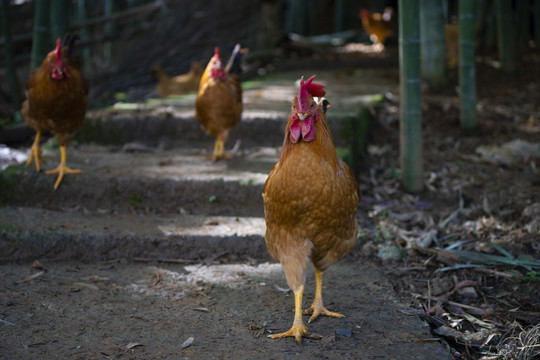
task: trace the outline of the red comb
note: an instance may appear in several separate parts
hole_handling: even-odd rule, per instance
[[[322,84],[317,83],[313,83],[313,81],[316,76],[317,75],[314,75],[304,82],[302,77],[301,82],[301,91],[304,90],[308,93],[315,97],[319,97],[323,96],[327,93],[324,89],[324,85]]]
[[[62,65],[61,46],[61,40],[58,38],[57,40],[55,52],[56,57],[57,65],[60,66]]]

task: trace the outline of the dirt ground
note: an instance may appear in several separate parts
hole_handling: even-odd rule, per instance
[[[2,265],[0,306],[2,317],[0,347],[2,359],[68,358],[73,359],[204,359],[218,359],[266,357],[271,359],[314,358],[345,359],[448,359],[448,350],[437,342],[417,342],[431,337],[428,327],[419,320],[399,311],[408,309],[394,295],[392,287],[373,265],[347,261],[332,268],[327,274],[324,295],[328,307],[344,313],[345,319],[321,318],[309,325],[310,331],[321,336],[320,340],[304,339],[301,347],[291,339],[275,341],[265,335],[288,329],[292,322],[293,297],[287,287],[279,264],[273,263],[185,265],[173,264],[145,264],[114,262],[87,264],[75,262],[44,264],[44,269],[33,269],[26,265]],[[313,300],[313,275],[311,271],[304,304]],[[191,338],[193,343],[186,347],[185,342]]]
[[[357,173],[363,197],[359,209],[358,220],[361,231],[356,251],[327,271],[324,298],[329,308],[346,314],[346,319],[319,319],[309,326],[311,331],[322,336],[320,340],[305,339],[301,347],[291,340],[271,341],[265,335],[290,328],[294,301],[286,286],[280,267],[259,252],[254,257],[232,251],[222,257],[190,256],[191,264],[137,262],[118,251],[108,258],[90,262],[85,257],[67,261],[41,257],[42,265],[34,269],[28,260],[21,264],[3,262],[0,269],[0,359],[47,358],[103,359],[252,358],[259,356],[274,358],[429,359],[532,359],[540,353],[540,275],[538,261],[540,257],[540,187],[537,156],[530,150],[507,157],[511,150],[497,150],[515,139],[535,145],[540,137],[539,82],[540,56],[533,53],[513,76],[504,76],[486,60],[478,63],[478,105],[479,129],[471,134],[459,130],[459,103],[455,90],[436,95],[426,89],[423,101],[423,126],[425,189],[421,194],[411,195],[402,190],[399,179],[399,98],[395,92],[397,81],[395,68],[374,75],[388,85],[382,105],[372,109],[376,119],[368,135],[366,154]],[[99,175],[72,179],[58,194],[65,207],[57,205],[51,196],[36,200],[4,199],[10,212],[32,206],[57,218],[53,232],[62,233],[65,212],[106,216],[153,214],[160,204],[102,188],[112,180],[97,181]],[[5,178],[14,179],[20,184],[31,184],[40,194],[54,182],[16,168]],[[87,196],[94,191],[109,200],[110,209],[82,208],[73,203],[78,188]],[[1,240],[4,247],[16,245],[13,229],[3,223]],[[242,215],[262,216],[255,203],[250,201]],[[219,209],[206,203],[201,211],[215,216],[232,208]],[[310,273],[303,306],[312,301],[313,277]],[[358,72],[336,69],[336,83]],[[160,188],[150,180],[138,181],[133,188]],[[111,188],[135,183],[125,178]],[[164,205],[169,205],[167,192],[160,192]],[[260,194],[256,180],[249,191]],[[155,249],[168,249],[164,239]],[[166,207],[169,215],[183,211]],[[161,167],[179,165],[172,159]],[[174,192],[173,181],[164,188]],[[183,259],[177,252],[168,258]],[[198,200],[190,197],[188,203],[196,204]],[[334,103],[345,105],[345,98]],[[232,195],[236,188],[225,188]],[[186,210],[197,214],[195,207]]]

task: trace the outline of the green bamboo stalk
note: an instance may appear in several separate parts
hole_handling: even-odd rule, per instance
[[[476,84],[474,50],[474,0],[459,0],[458,8],[459,16],[459,82],[461,109],[461,128],[465,130],[473,129],[477,127],[476,96]]]
[[[497,44],[497,26],[495,6],[492,2],[488,8],[488,12],[486,20],[486,30],[485,49],[492,50],[496,48]]]
[[[422,130],[421,123],[421,90],[420,67],[420,32],[419,19],[420,15],[419,0],[399,0],[399,53],[400,75],[400,160],[403,186],[407,192],[418,192],[422,190],[423,186]]]
[[[92,64],[91,48],[87,45],[82,49],[83,65],[86,73],[90,73],[93,67]],[[87,4],[86,0],[77,0],[77,18],[79,22],[85,22],[87,19]],[[81,41],[86,42],[89,40],[88,31],[86,27],[81,27],[79,33]]]
[[[348,21],[350,10],[350,0],[336,0],[334,8],[334,32],[338,32],[343,31],[348,29]]]
[[[503,71],[509,73],[514,72],[516,68],[515,43],[514,45],[515,33],[513,28],[512,5],[511,1],[505,0],[495,0],[495,9],[497,25],[498,45],[499,56],[501,61],[501,66]]]
[[[475,39],[477,48],[484,47],[486,46],[487,41],[486,33],[487,35],[487,23],[490,13],[487,0],[476,0],[475,3]]]
[[[34,2],[34,14],[33,37],[31,55],[31,71],[39,67],[50,49],[51,45],[49,36],[50,32],[49,12],[50,6],[49,0],[40,0]]]
[[[433,89],[440,89],[446,87],[448,80],[447,78],[445,32],[445,21],[443,9],[441,1],[425,0],[420,0],[420,27],[422,70],[423,77]]]
[[[68,11],[67,4],[65,0],[51,0],[51,10],[50,14],[52,35],[55,42],[57,38],[63,39],[68,30]]]
[[[305,23],[305,13],[303,10],[304,0],[288,0],[287,5],[285,25],[285,33],[295,33],[304,35]]]
[[[14,60],[14,55],[11,32],[11,26],[9,12],[9,0],[0,0],[0,19],[3,26],[2,31],[4,34],[4,45],[5,63],[8,80],[14,108],[17,112],[21,107],[21,92],[17,76]],[[20,116],[16,116],[16,118],[20,118]]]
[[[104,3],[105,8],[104,12],[106,17],[110,17],[116,12],[117,8],[117,1],[113,0],[105,0]],[[112,40],[107,40],[104,45],[104,56],[106,61],[110,61],[113,57],[114,48]],[[116,27],[114,21],[109,21],[105,23],[104,32],[105,36],[109,38],[115,36]]]

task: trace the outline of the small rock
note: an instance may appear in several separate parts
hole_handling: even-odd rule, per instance
[[[347,329],[337,329],[336,332],[336,334],[348,337],[351,337],[352,335],[352,331]]]
[[[385,261],[390,260],[400,260],[406,257],[407,256],[407,252],[401,248],[396,246],[388,246],[380,249],[377,255],[380,258]]]

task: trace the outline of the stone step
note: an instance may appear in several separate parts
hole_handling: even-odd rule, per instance
[[[190,214],[234,216],[263,216],[262,193],[265,180],[271,168],[279,160],[279,148],[252,148],[238,151],[231,160],[214,162],[207,159],[211,149],[184,149],[162,150],[138,146],[119,148],[91,145],[68,147],[67,161],[70,168],[81,169],[84,173],[77,175],[66,175],[60,187],[54,192],[53,187],[56,176],[36,172],[33,165],[26,168],[22,165],[13,166],[0,174],[0,203],[7,205],[42,208],[53,210],[74,211],[107,214],[127,213],[150,214]],[[45,170],[56,167],[59,160],[58,149],[44,151],[47,163],[42,165]]]
[[[264,241],[265,222],[263,217],[213,216],[173,214],[104,214],[93,212],[71,211],[61,211],[24,207],[4,207],[0,213],[0,262],[11,262],[32,261],[36,259],[78,259],[86,261],[99,261],[117,258],[126,259],[142,258],[147,259],[169,259],[196,260],[211,259],[221,254],[239,254],[256,258],[268,258]]]

